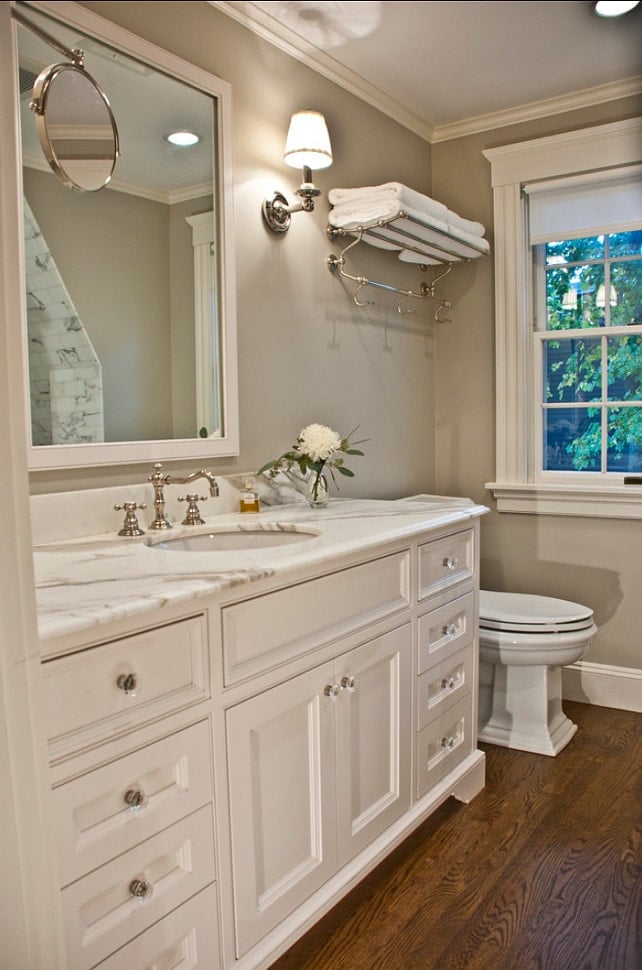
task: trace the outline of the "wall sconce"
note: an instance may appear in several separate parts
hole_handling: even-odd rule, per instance
[[[284,154],[284,162],[295,168],[303,168],[303,181],[296,193],[302,201],[294,205],[289,205],[286,198],[279,192],[275,192],[272,198],[264,200],[262,208],[263,217],[268,227],[275,233],[285,233],[289,229],[292,213],[300,211],[314,211],[314,199],[322,193],[312,182],[312,171],[329,167],[333,161],[329,135],[323,114],[315,111],[305,110],[296,113],[292,116],[287,136]]]

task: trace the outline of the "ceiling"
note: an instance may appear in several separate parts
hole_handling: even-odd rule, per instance
[[[642,6],[621,18],[605,19],[595,15],[590,0],[534,2],[495,2],[456,0],[445,2],[354,2],[325,2],[321,0],[273,0],[266,2],[209,2],[400,121],[413,130],[433,141],[642,92]]]

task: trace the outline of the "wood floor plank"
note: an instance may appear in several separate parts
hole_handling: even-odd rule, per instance
[[[642,715],[567,702],[564,707],[580,728],[569,745],[556,759],[487,745],[487,786],[469,805],[447,802],[357,887],[272,966],[272,970],[641,970],[642,962]]]

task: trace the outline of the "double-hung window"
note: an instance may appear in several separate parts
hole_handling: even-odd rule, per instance
[[[642,118],[485,152],[492,164],[495,207],[497,394],[497,481],[489,483],[501,511],[642,518],[642,151]],[[639,477],[641,485],[628,486],[624,482]]]

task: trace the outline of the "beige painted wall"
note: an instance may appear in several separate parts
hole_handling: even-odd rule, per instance
[[[316,420],[346,434],[357,424],[369,442],[365,459],[354,459],[355,480],[342,482],[341,495],[392,496],[433,490],[433,337],[428,315],[421,309],[415,317],[401,319],[393,296],[379,294],[376,307],[361,311],[352,305],[349,292],[328,271],[324,262],[332,248],[325,233],[328,204],[322,197],[314,214],[297,214],[286,238],[273,237],[263,226],[260,213],[262,198],[278,188],[291,195],[301,176],[282,162],[283,145],[291,112],[304,107],[318,108],[327,116],[336,163],[316,178],[321,188],[399,180],[425,192],[430,192],[429,146],[420,138],[257,37],[204,2],[88,2],[83,5],[232,83],[241,447],[239,459],[211,464],[222,473],[254,469],[288,448],[303,425]],[[142,480],[149,474],[146,468],[32,474],[32,490],[70,488]],[[418,285],[420,274],[377,250],[365,247],[352,265],[357,271],[410,286]]]
[[[642,599],[639,594],[642,571],[642,524],[637,521],[493,513],[482,520],[482,583],[485,588],[553,595],[587,604],[594,609],[599,631],[586,657],[587,661],[642,669]],[[493,283],[493,258],[464,269],[458,276],[452,326],[439,328],[436,340],[436,491],[469,495],[494,509],[494,500],[483,484],[494,479],[495,415]],[[492,240],[493,206],[489,164],[482,155],[483,149],[640,115],[640,99],[629,99],[432,146],[433,195],[469,217],[483,221]]]

